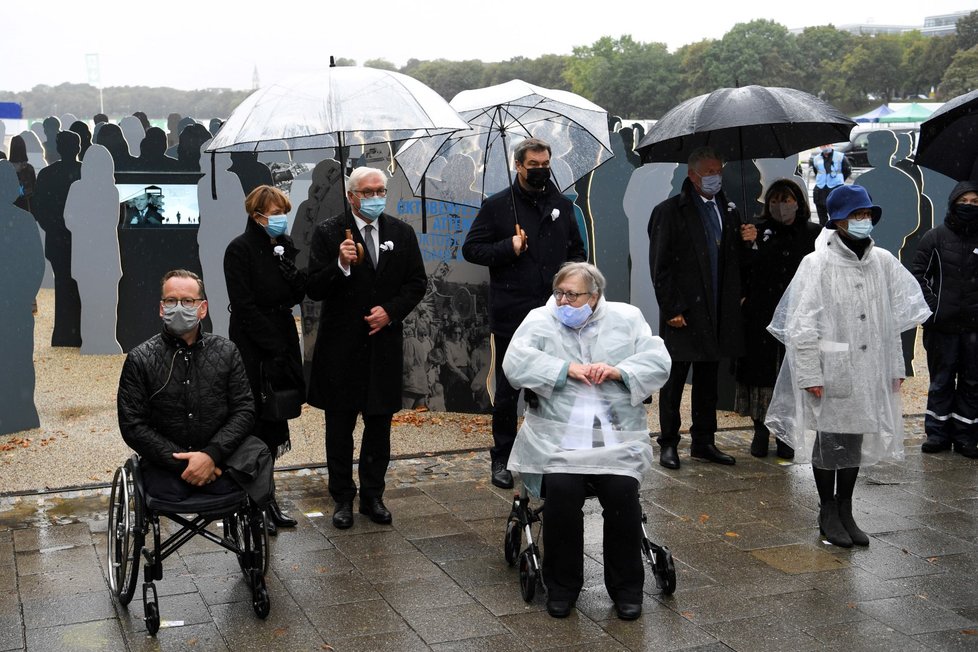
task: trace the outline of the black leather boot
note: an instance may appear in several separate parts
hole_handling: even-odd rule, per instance
[[[776,439],[776,454],[778,458],[790,460],[794,458],[795,452],[792,447],[780,439]]]
[[[297,521],[282,511],[276,500],[273,498],[268,505],[267,512],[271,522],[278,527],[288,528],[297,527]]]
[[[820,505],[819,520],[819,531],[825,536],[829,543],[840,547],[849,548],[854,544],[851,538],[840,520],[838,503],[834,499],[830,499]]]
[[[837,498],[839,517],[841,523],[848,534],[853,544],[860,546],[868,546],[870,541],[868,535],[858,527],[854,520],[852,513],[852,504],[851,500],[840,500]]]
[[[750,454],[755,457],[762,458],[767,457],[768,453],[769,441],[770,433],[768,429],[761,420],[754,420],[754,434],[750,449]]]

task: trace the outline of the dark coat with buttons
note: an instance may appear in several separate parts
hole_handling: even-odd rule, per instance
[[[177,472],[184,471],[187,462],[172,458],[172,453],[198,451],[206,452],[220,468],[251,432],[254,416],[254,404],[244,366],[236,346],[226,338],[201,332],[196,342],[190,347],[181,339],[164,332],[151,338],[130,351],[123,366],[116,398],[120,431],[127,444],[143,458],[153,464]]]
[[[736,210],[724,211],[722,232],[718,258],[718,300],[714,301],[714,284],[707,244],[707,234],[694,201],[700,201],[690,180],[686,179],[679,194],[663,201],[654,208],[648,226],[650,241],[649,257],[652,280],[660,313],[659,333],[673,359],[684,361],[716,361],[723,357],[739,357],[743,352],[743,335],[740,305],[741,296],[740,263],[744,245],[739,233],[740,221]],[[680,328],[672,328],[665,322],[681,313],[688,325]],[[715,198],[721,210],[728,205],[722,192]]]
[[[788,226],[772,219],[768,219],[757,225],[756,249],[747,249],[743,271],[743,287],[744,301],[742,305],[744,324],[745,354],[737,363],[736,377],[739,382],[756,387],[774,387],[784,355],[783,346],[767,330],[777,306],[803,258],[814,250],[814,243],[821,230],[820,226],[807,220],[797,220]]]
[[[306,274],[298,271],[292,280],[285,279],[273,250],[276,245],[283,246],[285,258],[294,262],[298,250],[288,236],[279,236],[273,244],[262,226],[249,218],[244,233],[230,242],[225,252],[224,269],[230,306],[229,336],[240,351],[256,402],[259,395],[262,372],[269,376],[276,389],[296,388],[305,393],[298,335],[292,308],[304,298]],[[273,449],[288,440],[288,421],[274,422],[257,417],[254,434]]]
[[[562,195],[550,180],[544,192],[537,194],[525,192],[516,180],[512,187],[497,193],[485,200],[463,243],[462,254],[466,261],[488,267],[490,275],[489,296],[489,316],[491,333],[510,338],[531,309],[543,306],[551,295],[553,278],[564,262],[580,262],[586,260],[586,253],[571,201]],[[519,255],[514,252],[512,241],[517,220],[527,235],[528,249]]]
[[[362,238],[351,212],[324,220],[315,230],[310,249],[309,276],[306,291],[310,299],[323,301],[309,384],[308,403],[323,410],[356,411],[371,415],[393,414],[401,408],[402,372],[402,322],[423,298],[427,285],[427,278],[417,238],[411,226],[385,213],[376,220],[381,246],[376,270],[367,261],[350,267],[350,276],[344,275],[338,264],[339,245],[345,240],[345,229],[351,230],[354,240],[362,244]],[[365,318],[374,306],[383,307],[391,320],[389,325],[371,336]]]

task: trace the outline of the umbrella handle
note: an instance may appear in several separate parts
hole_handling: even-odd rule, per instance
[[[358,265],[362,263],[364,258],[364,249],[362,244],[356,241],[355,245],[357,253],[357,257],[353,264]],[[352,231],[349,229],[345,229],[345,238],[348,240],[353,240]]]
[[[526,251],[528,247],[527,239],[527,235],[525,231],[520,227],[519,223],[515,223],[515,235],[521,238],[521,242],[522,242],[520,251],[521,253]]]

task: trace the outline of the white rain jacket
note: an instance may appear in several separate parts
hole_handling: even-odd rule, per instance
[[[786,346],[786,358],[779,375],[765,422],[775,435],[796,449],[795,462],[815,461],[819,468],[833,469],[874,464],[885,459],[903,459],[903,419],[898,380],[905,376],[900,333],[921,323],[931,314],[917,282],[893,255],[870,244],[861,260],[841,241],[839,233],[830,230],[826,237],[820,236],[815,251],[804,258],[776,310],[768,330]],[[823,386],[823,397],[817,398],[804,388]],[[817,432],[844,434],[819,438],[819,450],[814,450]]]
[[[531,494],[538,496],[543,473],[561,473],[627,475],[641,482],[653,459],[644,400],[665,383],[669,375],[672,362],[661,338],[653,335],[640,310],[628,304],[599,300],[591,317],[581,329],[572,329],[563,325],[557,317],[555,300],[552,296],[545,306],[532,310],[515,332],[502,364],[506,377],[513,387],[532,390],[540,400],[537,406],[528,408],[510,455],[508,469],[518,472]],[[622,381],[606,381],[596,386],[568,378],[569,364],[603,362],[616,367],[622,373]]]

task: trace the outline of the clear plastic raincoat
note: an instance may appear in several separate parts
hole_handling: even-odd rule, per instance
[[[503,362],[503,369],[511,386],[532,390],[539,399],[538,405],[528,408],[510,455],[508,469],[518,472],[531,494],[538,496],[543,473],[561,473],[627,475],[641,482],[643,474],[651,467],[653,459],[644,400],[665,383],[669,375],[671,360],[662,339],[653,335],[641,312],[631,305],[599,299],[592,316],[581,329],[570,329],[557,319],[556,300],[552,296],[545,306],[532,310],[514,334]],[[590,385],[567,377],[570,363],[605,362],[621,371],[622,381],[606,381],[598,385]]]
[[[815,251],[804,258],[776,310],[768,330],[786,346],[786,358],[779,375],[765,423],[777,437],[796,449],[795,462],[811,462],[819,468],[834,469],[872,465],[882,460],[903,458],[903,422],[899,380],[905,376],[900,333],[921,323],[931,314],[917,282],[894,256],[870,243],[861,260],[841,241],[838,232],[829,230],[818,238]],[[804,389],[823,386],[821,399]]]

